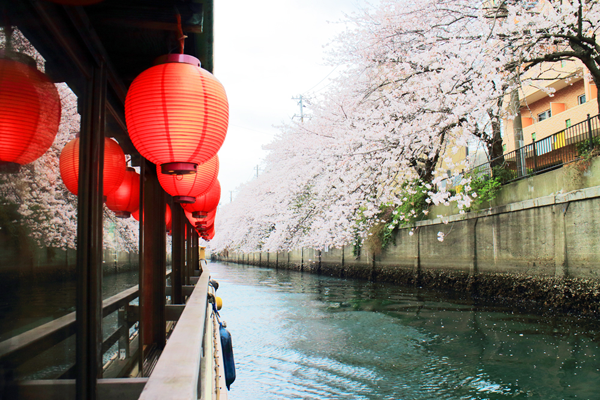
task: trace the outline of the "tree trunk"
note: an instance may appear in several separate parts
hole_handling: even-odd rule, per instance
[[[502,166],[504,163],[504,151],[502,141],[501,129],[501,125],[499,120],[497,116],[492,119],[491,125],[492,127],[492,138],[486,142],[487,149],[490,162],[490,167],[493,168],[497,166]]]

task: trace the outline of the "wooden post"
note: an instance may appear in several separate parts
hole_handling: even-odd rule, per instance
[[[185,217],[183,210],[179,204],[173,202],[172,213],[172,269],[171,280],[172,292],[171,296],[172,304],[183,304],[182,289],[182,275],[185,259],[184,244],[185,225],[183,220]]]
[[[139,299],[140,311],[138,314],[139,322],[138,326],[139,344],[140,351],[138,351],[138,367],[141,374],[140,376],[143,376],[143,365],[145,357],[143,349],[144,344],[143,340],[145,336],[144,332],[145,328],[143,308],[144,279],[145,275],[144,271],[145,249],[144,211],[145,187],[146,168],[147,162],[143,159],[141,159],[140,166],[140,188],[139,213],[139,267],[138,265],[139,273],[138,279],[139,291]]]
[[[80,135],[80,145],[78,195],[77,257],[76,322],[77,329],[76,342],[76,399],[81,400],[95,400],[97,396],[97,379],[102,377],[102,355],[101,351],[102,337],[102,265],[103,227],[102,223],[103,197],[102,193],[103,185],[104,137],[106,94],[106,71],[103,63],[93,68],[91,79],[87,82],[84,97],[80,99],[82,117]]]
[[[185,272],[185,285],[190,285],[190,279],[192,268],[192,232],[194,230],[189,222],[186,222],[185,226],[186,226],[187,237],[186,244],[186,260],[185,267],[186,265]]]
[[[143,169],[144,173],[142,177],[144,193],[143,212],[140,212],[140,220],[142,221],[144,246],[143,248],[142,281],[140,301],[141,301],[141,317],[143,327],[142,331],[143,335],[142,341],[144,350],[149,350],[154,343],[161,350],[165,345],[166,336],[165,299],[166,283],[165,279],[166,273],[166,224],[165,220],[166,200],[166,195],[159,182],[156,173],[156,166],[148,161],[143,159],[146,164]]]
[[[129,306],[121,307],[118,311],[118,324],[120,335],[118,343],[119,351],[119,359],[123,360],[130,357],[129,334],[129,327],[127,323],[127,315]]]

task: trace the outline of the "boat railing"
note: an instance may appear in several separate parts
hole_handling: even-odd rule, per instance
[[[217,323],[213,313],[213,305],[208,299],[215,294],[209,292],[209,273],[205,267],[199,278],[155,367],[147,382],[139,400],[188,399],[201,399],[212,400],[213,398],[226,399],[222,362]]]
[[[115,330],[105,335],[102,344],[103,355],[118,343],[117,355],[103,368],[103,377],[98,380],[98,399],[165,399],[169,398],[212,399],[213,395],[206,395],[216,387],[208,381],[215,378],[219,391],[219,371],[220,353],[213,351],[213,346],[219,339],[212,306],[209,300],[209,273],[206,267],[201,275],[189,278],[195,286],[182,286],[183,294],[190,297],[185,305],[166,305],[165,313],[167,321],[178,321],[170,335],[166,346],[149,378],[122,378],[128,375],[139,356],[139,339],[137,335],[130,335],[130,328],[139,321],[139,305],[131,304],[139,295],[139,286],[132,287],[103,301],[103,318],[117,312],[118,324]],[[64,316],[1,342],[0,347],[0,366],[12,369],[37,356],[66,340],[73,340],[76,333],[75,311]],[[58,398],[75,399],[75,365],[72,365],[53,379],[19,380],[14,386],[14,398],[42,400]],[[171,287],[166,286],[166,295],[170,294]],[[200,378],[201,370],[204,378]],[[225,387],[221,381],[220,387]]]

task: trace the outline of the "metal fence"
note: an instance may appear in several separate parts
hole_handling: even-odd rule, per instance
[[[541,140],[533,142],[483,164],[477,166],[468,171],[466,175],[479,176],[492,175],[492,166],[501,168],[505,177],[504,183],[515,181],[527,177],[552,170],[579,159],[594,148],[600,148],[600,114],[592,117],[588,114],[587,119]]]

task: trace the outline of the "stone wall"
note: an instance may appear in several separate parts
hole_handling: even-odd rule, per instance
[[[521,302],[547,309],[559,309],[580,314],[600,315],[600,186],[523,201],[467,214],[450,216],[445,222],[440,219],[419,222],[411,236],[411,229],[402,229],[397,232],[393,242],[381,254],[374,256],[364,248],[357,255],[353,246],[324,251],[300,249],[289,252],[238,254],[230,252],[227,257],[215,257],[220,260],[281,268],[286,268],[335,276],[384,281],[426,287],[480,298],[492,301]],[[438,241],[438,232],[445,232],[444,242]]]

